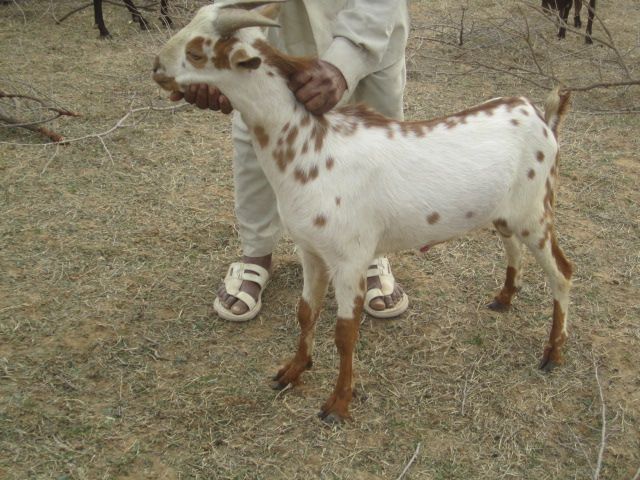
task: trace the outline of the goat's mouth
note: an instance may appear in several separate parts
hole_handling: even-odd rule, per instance
[[[170,92],[181,92],[182,90],[181,88],[175,80],[175,78],[167,76],[161,73],[153,73],[153,80],[163,89]]]

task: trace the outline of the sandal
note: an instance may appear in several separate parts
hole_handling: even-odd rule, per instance
[[[224,306],[217,296],[214,301],[214,309],[222,319],[235,322],[244,322],[255,318],[260,311],[262,306],[261,298],[262,292],[269,280],[269,272],[259,265],[239,262],[231,263],[224,281],[225,288],[228,294],[233,296],[245,303],[249,307],[248,311],[242,314],[235,314]],[[260,286],[260,289],[257,301],[249,294],[239,289],[245,280],[254,282]]]
[[[405,312],[408,308],[409,302],[408,297],[404,291],[401,298],[393,307],[382,310],[376,310],[370,307],[370,303],[374,298],[387,296],[393,294],[395,283],[395,279],[391,271],[388,259],[384,257],[380,257],[374,261],[373,266],[367,270],[367,278],[379,276],[382,288],[375,288],[368,290],[365,296],[364,309],[368,314],[376,318],[386,319],[398,316]]]

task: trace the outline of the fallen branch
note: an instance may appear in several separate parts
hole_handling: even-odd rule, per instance
[[[602,425],[601,430],[601,438],[600,447],[598,455],[597,462],[593,477],[593,480],[598,480],[602,464],[603,457],[606,443],[606,407],[603,393],[602,388],[598,374],[598,366],[594,357],[593,362],[595,370],[595,376],[597,383],[600,398],[601,406],[601,421]]]
[[[62,116],[70,116],[77,117],[81,114],[66,109],[49,106],[44,100],[30,95],[8,93],[0,90],[0,99],[4,98],[9,99],[25,99],[31,101],[36,102],[42,110],[53,112],[55,114],[44,119],[29,121],[22,120],[12,115],[5,112],[0,109],[0,123],[4,123],[7,125],[0,125],[5,127],[22,128],[42,134],[51,139],[52,142],[58,143],[62,141],[63,137],[55,132],[39,125],[52,121]]]
[[[7,127],[18,127],[22,128],[39,133],[51,139],[51,141],[55,143],[59,143],[63,141],[63,137],[60,135],[44,127],[38,126],[34,126],[38,123],[42,123],[43,122],[25,123],[12,117],[6,115],[0,112],[0,122],[8,123]]]
[[[69,139],[61,138],[54,143],[61,144],[68,144],[94,138],[99,140],[112,162],[114,160],[104,141],[104,137],[105,137],[118,129],[128,127],[123,123],[131,116],[137,113],[147,111],[175,111],[191,105],[185,103],[181,105],[168,107],[142,107],[130,110],[122,117],[110,128],[102,132]],[[6,144],[18,146],[44,146],[51,145],[48,143],[26,143],[4,142],[0,142],[0,144]]]
[[[421,443],[419,442],[413,455],[409,461],[406,465],[401,473],[397,478],[397,480],[402,480],[415,460],[419,454],[421,446]]]

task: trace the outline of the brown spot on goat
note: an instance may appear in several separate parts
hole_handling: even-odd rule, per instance
[[[212,58],[214,66],[219,69],[231,69],[231,64],[229,56],[234,46],[238,41],[238,39],[234,37],[217,40],[213,48],[214,54]]]
[[[493,222],[493,223],[496,229],[500,234],[501,235],[508,238],[512,235],[512,233],[508,226],[507,221],[504,219],[498,219]]]
[[[262,55],[266,64],[275,68],[282,77],[287,79],[296,72],[310,70],[314,64],[315,60],[310,57],[298,57],[287,55],[275,49],[264,40],[256,40],[253,45]]]
[[[298,133],[298,129],[295,125],[289,132],[286,138],[286,141],[289,146],[293,145]]]
[[[536,156],[537,161],[539,162],[543,162],[545,158],[545,156],[543,152],[541,151],[537,151]]]
[[[532,169],[531,168],[528,172],[528,175],[527,175],[529,179],[533,179],[535,176],[535,171]]]
[[[320,214],[315,217],[314,216],[313,224],[318,227],[322,227],[326,225],[327,219],[324,215]]]
[[[468,211],[465,216],[465,217],[469,219],[473,217],[474,216],[474,212],[472,211]]]
[[[567,260],[559,246],[556,238],[554,233],[552,231],[551,236],[551,251],[554,258],[556,262],[558,268],[565,278],[565,279],[569,280],[572,276],[573,270],[571,263]]]
[[[434,212],[427,216],[427,222],[431,225],[437,223],[440,218],[440,214],[436,212]]]
[[[519,121],[516,119],[511,119],[511,122],[514,126],[518,126],[519,125]]]
[[[331,170],[332,169],[334,165],[334,161],[333,157],[329,156],[326,160],[326,166],[327,170]]]
[[[267,133],[265,131],[263,127],[258,125],[254,127],[254,133],[261,147],[264,148],[268,145],[269,141],[269,137]]]
[[[187,43],[185,52],[187,60],[190,63],[196,68],[200,69],[204,67],[207,62],[207,58],[205,54],[203,46],[205,42],[204,37],[198,36]]]
[[[297,166],[294,171],[294,176],[297,181],[304,185],[304,184],[317,178],[319,173],[318,167],[314,165],[310,168],[308,172],[306,172],[302,169]]]
[[[530,233],[529,230],[525,229],[523,230],[522,230],[521,234],[524,238],[525,237],[529,236]]]
[[[335,198],[335,202],[337,206],[340,206],[341,204],[341,196],[340,198],[339,196]]]

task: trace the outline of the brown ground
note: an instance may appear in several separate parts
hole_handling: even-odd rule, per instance
[[[234,224],[229,118],[184,107],[175,113],[142,111],[128,118],[124,127],[100,139],[90,138],[64,146],[37,146],[43,139],[36,134],[0,127],[0,141],[33,146],[0,143],[0,477],[73,479],[282,478],[374,479],[398,477],[420,444],[420,450],[405,479],[577,478],[632,479],[640,466],[640,281],[639,181],[640,115],[615,113],[638,106],[638,86],[575,93],[573,110],[562,129],[561,185],[557,210],[559,241],[576,267],[565,366],[547,375],[535,368],[550,327],[551,295],[540,269],[527,257],[526,283],[511,312],[499,315],[484,308],[504,278],[504,260],[498,236],[488,229],[421,254],[409,251],[392,257],[397,275],[411,296],[410,312],[397,321],[363,320],[355,365],[361,397],[352,406],[354,421],[338,429],[325,426],[314,416],[335,381],[337,360],[332,338],[335,304],[330,297],[318,331],[315,363],[302,385],[280,394],[270,389],[268,379],[293,349],[298,328],[294,314],[302,276],[291,243],[282,242],[261,317],[243,326],[219,321],[212,312],[213,294],[228,265],[240,253]],[[553,83],[536,73],[532,50],[542,70],[575,87],[627,78],[613,49],[601,46],[586,48],[574,33],[561,46],[554,38],[554,25],[525,4],[484,0],[465,10],[464,46],[457,45],[462,8],[441,1],[412,3],[413,29],[408,56],[407,118],[426,118],[451,112],[498,95],[525,94],[539,103],[547,94],[530,81],[549,87]],[[109,130],[132,107],[170,105],[149,79],[152,57],[165,35],[140,33],[122,9],[107,4],[105,16],[115,39],[99,41],[88,8],[57,26],[53,20],[82,3],[77,1],[40,2],[33,0],[0,6],[0,81],[14,87],[22,80],[83,117],[57,120],[49,125],[70,139]],[[601,13],[632,76],[638,79],[640,7],[636,0],[621,0],[614,11],[605,3]],[[605,404],[606,433],[601,467],[597,467],[603,424],[596,364]],[[522,12],[530,23],[532,51],[519,36],[526,30]],[[606,40],[602,25],[596,24],[595,35]],[[180,14],[194,3],[180,0]]]

